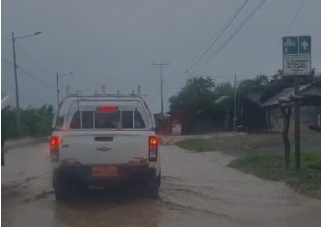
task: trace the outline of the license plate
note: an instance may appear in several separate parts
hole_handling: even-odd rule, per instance
[[[110,177],[117,176],[118,174],[117,167],[93,167],[92,170],[92,176],[97,177]]]

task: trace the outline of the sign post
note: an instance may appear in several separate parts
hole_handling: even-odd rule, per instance
[[[311,71],[311,36],[288,36],[282,38],[283,65],[283,75],[288,76],[294,76],[294,95],[299,95],[299,82],[300,76],[310,75]],[[295,122],[294,126],[295,132],[295,165],[297,170],[299,170],[301,166],[300,141],[300,114],[299,103],[295,100],[294,107],[294,118]]]

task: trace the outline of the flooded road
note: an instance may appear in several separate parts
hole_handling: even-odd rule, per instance
[[[6,155],[6,166],[2,168],[2,225],[14,227],[23,226],[78,226],[149,226],[153,227],[182,226],[281,226],[321,226],[321,201],[305,197],[294,192],[282,183],[263,180],[237,171],[226,166],[233,158],[219,152],[191,153],[174,146],[161,146],[162,170],[162,183],[160,193],[160,199],[157,201],[141,198],[137,196],[109,196],[102,192],[92,192],[77,196],[77,199],[67,203],[59,203],[55,201],[51,186],[50,165],[46,143],[33,146],[10,150]]]

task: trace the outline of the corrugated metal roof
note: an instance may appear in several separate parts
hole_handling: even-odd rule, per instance
[[[256,90],[249,91],[246,96],[249,99],[253,102],[258,103],[256,104],[261,105],[261,99],[263,95],[265,92],[265,90],[263,89],[257,90],[259,89],[254,89]]]
[[[6,96],[4,97],[2,97],[1,102],[1,110],[10,105],[11,105],[11,101],[10,97]]]
[[[233,97],[230,96],[222,96],[216,100],[215,103],[218,104],[223,102]]]
[[[289,87],[284,89],[276,95],[271,98],[262,104],[261,106],[264,107],[272,106],[280,104],[279,103],[279,98],[288,98],[292,95],[294,95],[294,89],[293,87]],[[305,89],[312,85],[310,84],[308,85],[301,85],[299,88],[299,90],[300,92]]]

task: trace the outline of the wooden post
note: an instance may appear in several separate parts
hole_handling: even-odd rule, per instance
[[[283,118],[283,126],[282,137],[284,145],[285,153],[285,168],[288,169],[289,169],[290,161],[290,151],[291,149],[289,140],[288,135],[290,123],[291,115],[291,107],[287,107],[281,106],[281,111]]]
[[[295,166],[297,170],[300,170],[301,164],[300,166],[301,162],[300,157],[301,157],[300,150],[300,111],[299,102],[296,100],[294,100],[294,127],[295,133],[294,137],[295,141]],[[299,95],[299,76],[294,76],[294,95],[297,96]]]

